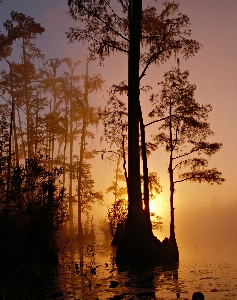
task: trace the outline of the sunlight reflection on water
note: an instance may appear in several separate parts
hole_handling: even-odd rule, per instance
[[[63,249],[60,255],[58,270],[52,269],[40,270],[33,266],[27,277],[19,276],[9,287],[6,283],[0,282],[0,299],[56,299],[60,300],[75,299],[85,300],[124,299],[156,299],[158,300],[191,299],[193,292],[198,291],[203,292],[206,300],[233,299],[237,299],[237,267],[234,260],[235,254],[223,256],[225,252],[211,254],[206,251],[197,247],[187,249],[187,247],[180,249],[180,263],[168,267],[142,268],[126,268],[118,269],[114,262],[115,252],[108,242],[100,241],[96,241],[95,244],[87,242],[80,246],[76,243],[72,243]]]
[[[114,257],[115,253],[108,243],[101,242],[94,245],[86,244],[80,251],[76,244],[70,253],[65,253],[60,266],[61,270],[60,277],[60,287],[64,292],[65,299],[159,299],[191,299],[193,292],[200,291],[204,293],[206,299],[237,299],[237,270],[236,265],[225,261],[224,258],[217,257],[213,260],[203,258],[202,252],[198,253],[197,249],[189,252],[180,250],[180,264],[167,267],[160,267],[143,269],[135,268],[124,268],[118,270],[114,262]]]

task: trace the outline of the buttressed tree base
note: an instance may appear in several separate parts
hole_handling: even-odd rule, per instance
[[[178,262],[179,260],[179,255],[177,243],[173,244],[166,237],[162,242],[154,236],[150,228],[150,226],[146,216],[144,212],[141,212],[140,214],[128,217],[123,236],[123,238],[117,250],[116,257],[116,265],[158,265],[162,264]]]

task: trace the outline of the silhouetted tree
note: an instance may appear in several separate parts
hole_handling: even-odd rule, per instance
[[[65,60],[56,58],[52,59],[52,58],[45,62],[44,63],[44,68],[41,69],[41,74],[43,86],[45,93],[47,93],[48,105],[49,111],[45,115],[45,121],[47,137],[46,136],[47,145],[45,150],[51,159],[49,162],[50,163],[49,168],[51,168],[57,161],[55,148],[56,144],[56,141],[60,139],[63,134],[64,138],[65,129],[61,121],[62,119],[62,106],[65,100],[63,97],[65,94],[65,83],[61,74],[59,74],[59,70],[62,66]],[[58,146],[60,150],[60,142]]]
[[[73,229],[73,202],[76,203],[76,198],[73,194],[73,180],[75,180],[73,165],[75,163],[73,160],[73,153],[75,140],[79,137],[82,118],[83,118],[83,111],[81,105],[83,94],[81,87],[77,85],[77,84],[82,77],[74,73],[76,69],[80,63],[80,61],[73,62],[71,58],[63,59],[69,70],[63,73],[63,93],[62,97],[64,101],[64,108],[61,109],[65,112],[64,121],[64,131],[63,129],[64,140],[63,161],[64,169],[68,171],[69,175],[69,192],[68,196],[70,217],[69,221],[70,233]],[[66,165],[65,160],[67,141],[69,142],[69,161]]]
[[[13,124],[14,140],[14,148],[16,152],[16,161],[19,163],[17,136],[17,130],[15,110],[18,110],[18,118],[20,133],[22,141],[22,147],[24,151],[24,156],[26,157],[24,134],[20,117],[19,109],[23,109],[26,114],[26,131],[28,152],[33,152],[32,143],[36,141],[36,129],[33,124],[39,125],[38,120],[39,105],[40,101],[35,92],[36,88],[37,77],[35,68],[33,62],[34,58],[42,58],[40,51],[31,40],[36,39],[36,36],[44,32],[44,28],[39,24],[35,22],[33,18],[25,16],[24,14],[12,11],[10,15],[11,19],[7,20],[4,24],[7,33],[5,37],[8,47],[10,44],[10,52],[2,55],[9,68],[9,73],[2,71],[3,78],[1,83],[2,93],[6,98],[9,94],[9,99],[5,99],[12,107],[12,112],[13,116],[12,120]],[[16,39],[20,40],[21,56],[20,54],[21,63],[10,62],[6,57],[11,53],[13,43]]]
[[[97,110],[89,105],[89,94],[96,91],[101,88],[103,81],[99,75],[96,75],[90,78],[88,71],[89,61],[87,58],[86,66],[86,70],[84,78],[84,94],[82,102],[81,100],[82,118],[81,137],[80,150],[80,154],[77,173],[78,187],[77,193],[78,195],[78,235],[77,233],[78,239],[83,238],[83,234],[81,217],[82,211],[82,204],[84,204],[84,207],[87,200],[89,204],[90,202],[88,196],[86,198],[88,199],[82,199],[85,194],[85,189],[89,187],[82,185],[84,179],[85,181],[85,173],[83,169],[83,165],[86,166],[85,161],[85,154],[87,141],[87,137],[93,138],[93,134],[88,131],[88,125],[94,125],[98,124],[99,119]],[[100,197],[94,197],[102,201],[102,195],[97,194]]]
[[[21,34],[19,38],[21,41],[20,47],[21,47],[22,81],[21,105],[25,107],[26,119],[26,137],[28,153],[28,157],[33,151],[33,147],[35,135],[35,131],[33,118],[34,106],[34,102],[37,101],[35,91],[37,88],[35,87],[37,80],[36,70],[33,62],[35,58],[40,59],[44,58],[41,52],[32,41],[32,40],[36,39],[37,35],[44,32],[44,28],[39,24],[35,22],[33,18],[27,17],[23,13],[11,12],[11,20],[6,21],[5,26],[8,31],[16,31],[21,28],[24,33],[25,34]]]
[[[184,181],[215,183],[220,184],[225,181],[221,173],[215,168],[208,169],[208,160],[202,157],[203,154],[209,157],[213,155],[221,149],[222,143],[209,143],[207,140],[213,133],[210,128],[210,124],[207,122],[209,114],[212,110],[212,105],[201,105],[195,100],[194,95],[196,88],[195,84],[190,84],[188,80],[189,72],[187,71],[182,72],[175,68],[164,74],[164,80],[160,84],[162,88],[159,94],[151,96],[150,100],[154,108],[149,115],[155,119],[152,123],[158,122],[158,127],[159,133],[152,136],[157,148],[163,145],[169,154],[169,167],[168,167],[170,183],[170,212],[171,216],[170,227],[170,239],[172,243],[176,245],[175,229],[174,222],[174,198],[175,184]],[[175,171],[179,171],[183,168],[189,168],[186,172],[178,173],[178,178],[174,179]],[[197,157],[194,156],[196,153]]]
[[[3,25],[6,30],[6,34],[5,35],[1,33],[0,36],[0,59],[8,57],[11,54],[12,50],[12,43],[18,39],[27,38],[31,38],[29,39],[35,38],[36,34],[44,32],[44,28],[40,26],[40,24],[39,23],[35,23],[34,19],[29,16],[27,17],[22,13],[20,13],[12,11],[10,15],[11,19],[7,20]]]
[[[80,172],[81,172],[81,178],[80,176],[81,183],[80,194],[77,195],[79,201],[78,203],[79,207],[79,211],[80,215],[78,219],[79,219],[81,223],[82,221],[81,218],[82,213],[87,215],[88,218],[89,214],[89,213],[92,209],[92,205],[98,203],[102,204],[103,198],[103,194],[94,190],[94,185],[95,183],[92,176],[91,171],[91,165],[86,162],[87,158],[87,154],[85,151],[83,154],[84,160],[82,164]],[[79,180],[79,158],[78,156],[78,160],[75,165],[77,174],[76,175],[77,180]],[[83,237],[83,231],[82,234],[78,233],[78,239],[82,239]],[[78,193],[79,190],[78,185],[76,189]],[[80,224],[78,222],[78,226],[82,226],[82,223]],[[78,230],[82,230],[82,227],[81,229]]]
[[[16,154],[16,160],[19,165],[19,158],[21,155],[21,150],[23,150],[22,153],[24,153],[22,156],[26,157],[25,143],[24,136],[23,128],[21,120],[22,117],[20,112],[21,106],[21,97],[20,97],[22,90],[22,65],[14,62],[10,62],[8,59],[4,58],[7,63],[9,68],[9,73],[6,69],[1,71],[2,79],[0,83],[1,91],[1,97],[7,104],[8,102],[9,107],[11,106],[13,114],[13,123],[14,143],[14,147]],[[21,139],[21,144],[18,140],[18,134]],[[18,124],[16,118],[16,110],[18,117]]]
[[[171,2],[165,2],[165,8],[159,16],[155,7],[149,7],[142,12],[142,0],[134,1],[117,1],[120,5],[120,12],[116,12],[117,5],[113,7],[109,1],[86,1],[68,0],[71,16],[81,22],[81,28],[71,28],[68,37],[71,40],[77,40],[89,43],[89,48],[92,58],[98,57],[102,60],[114,50],[128,54],[128,180],[129,210],[124,237],[124,241],[117,253],[117,259],[126,261],[135,260],[134,251],[143,257],[145,252],[149,257],[153,250],[153,237],[151,233],[150,220],[144,218],[142,202],[140,175],[139,130],[139,123],[142,119],[142,116],[139,99],[139,88],[140,80],[145,74],[149,66],[153,63],[158,64],[165,61],[178,50],[186,57],[190,56],[196,53],[200,46],[196,41],[189,39],[190,31],[186,29],[189,24],[188,16],[180,14],[176,17],[171,17],[178,11],[178,4]],[[133,246],[128,251],[127,242],[133,238]],[[144,47],[144,53],[140,53],[140,42]],[[143,71],[139,74],[140,62],[143,67]],[[146,247],[140,248],[140,240]],[[144,220],[138,224],[136,220]]]

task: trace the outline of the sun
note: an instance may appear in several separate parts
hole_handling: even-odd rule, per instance
[[[159,193],[161,194],[157,195],[155,199],[151,200],[150,201],[149,206],[150,204],[150,213],[154,213],[157,216],[161,216],[165,214],[166,214],[168,206],[167,208],[167,205],[168,203],[166,199],[166,195],[163,193]]]

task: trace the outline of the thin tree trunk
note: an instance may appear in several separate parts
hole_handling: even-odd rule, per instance
[[[11,152],[12,142],[12,134],[13,130],[12,126],[13,120],[14,102],[12,102],[11,116],[10,121],[10,126],[9,141],[9,145],[8,162],[7,180],[6,195],[6,216],[8,217],[10,210],[10,201],[9,197],[10,187],[10,183],[11,173],[10,175],[11,167],[11,160],[12,156]]]
[[[171,252],[173,259],[173,261],[178,262],[179,260],[179,253],[178,246],[176,241],[175,230],[174,211],[174,186],[173,171],[172,162],[173,158],[171,153],[170,158],[169,170],[170,180],[170,222],[170,242]]]
[[[174,182],[173,178],[172,161],[172,155],[170,155],[169,171],[170,183],[170,240],[172,243],[176,242],[175,234],[174,217]]]
[[[33,149],[32,148],[30,134],[31,121],[30,118],[30,107],[28,93],[27,75],[26,58],[26,49],[25,40],[23,37],[23,42],[22,46],[23,52],[23,65],[24,71],[23,75],[24,87],[24,93],[26,109],[26,132],[27,140],[28,158],[32,153]]]
[[[5,60],[9,66],[10,70],[11,89],[12,107],[13,111],[12,112],[12,123],[14,136],[15,150],[15,155],[17,167],[19,164],[19,156],[18,149],[17,134],[16,129],[15,112],[15,99],[14,95],[13,80],[12,67],[10,61],[8,61],[5,57]]]
[[[174,148],[173,141],[172,122],[172,103],[170,99],[169,116],[170,116],[169,121],[169,126],[170,154],[170,158],[169,167],[168,172],[169,170],[170,184],[170,241],[171,251],[173,258],[174,261],[178,262],[179,260],[179,253],[177,244],[176,240],[175,231],[174,210],[174,184],[173,165],[173,152]]]
[[[80,155],[80,157],[78,169],[78,235],[78,239],[82,239],[84,236],[82,226],[82,222],[81,218],[82,210],[81,212],[82,206],[82,190],[81,192],[82,187],[83,159],[85,148],[85,139],[87,123],[88,105],[88,68],[89,60],[87,60],[86,65],[86,69],[85,82],[84,84],[85,88],[84,93],[83,114],[83,120],[81,136]]]
[[[174,221],[174,206],[173,201],[174,193],[174,189],[173,170],[173,146],[172,127],[172,104],[170,99],[169,110],[169,138],[170,146],[169,144],[170,150],[170,159],[168,171],[169,171],[170,183],[170,218],[171,216],[170,225],[170,240],[172,243],[175,242],[175,238]]]
[[[126,181],[127,193],[128,195],[128,178],[126,166],[126,159],[125,144],[125,136],[123,136],[122,144],[123,158],[123,167],[125,179]]]
[[[51,149],[52,137],[51,131],[52,127],[51,121],[49,118],[48,135],[48,146],[46,150],[48,154],[49,159],[48,160],[48,170],[52,169],[51,168],[51,162],[50,160],[51,156],[50,158],[51,153]],[[50,104],[49,105],[50,109],[49,114],[51,117],[52,109],[52,100],[50,100]]]
[[[13,129],[14,135],[15,151],[16,165],[19,166],[19,156],[18,141],[17,137],[16,122],[15,111],[15,107],[14,105],[13,118]],[[11,100],[14,101],[14,99]]]
[[[84,136],[85,132],[85,128],[84,121],[85,117],[84,115],[83,124],[83,125],[81,137],[80,156],[80,158],[78,168],[78,231],[77,236],[78,240],[80,240],[84,238],[84,236],[82,226],[82,217],[81,219],[82,211],[82,196],[83,198],[82,191],[82,180],[83,164],[84,146],[84,140],[85,142]],[[84,112],[85,114],[85,111]]]
[[[120,161],[120,157],[119,155],[116,166],[115,178],[115,182],[114,197],[114,202],[118,201],[117,200],[117,196],[118,184],[118,174]]]
[[[143,169],[143,177],[144,195],[144,199],[145,213],[150,223],[150,227],[151,226],[150,217],[149,198],[149,185],[148,168],[146,150],[145,132],[145,128],[142,115],[141,105],[139,103],[140,113],[140,123],[141,141],[142,151]]]
[[[72,234],[73,228],[73,205],[72,186],[72,176],[73,171],[72,167],[73,159],[73,129],[72,112],[72,106],[70,109],[70,114],[69,133],[70,137],[69,154],[69,229]]]
[[[53,88],[53,110],[52,127],[52,143],[51,156],[52,168],[54,163],[53,161],[54,159],[55,138],[55,130],[57,125],[55,121],[56,117],[56,105],[57,101],[56,86],[56,79],[57,69],[59,65],[58,65],[57,61],[55,62],[51,61],[51,66],[53,70],[53,83],[54,81]]]
[[[68,136],[68,105],[66,101],[65,106],[66,104],[65,120],[66,124],[65,122],[65,137],[64,141],[63,158],[63,170],[64,168],[63,177],[63,188],[65,185],[65,176],[66,174],[65,170],[66,162],[66,152]]]
[[[26,148],[24,139],[24,135],[22,130],[21,119],[19,109],[19,107],[17,107],[18,119],[19,126],[20,130],[20,134],[22,143],[22,146],[24,159],[25,161],[27,157],[26,151]]]
[[[34,143],[34,151],[36,155],[38,144],[38,118],[39,120],[38,112],[39,114],[38,105],[38,100],[36,106],[35,121],[35,129],[34,136],[35,134]]]

